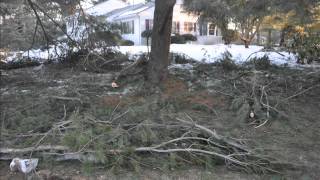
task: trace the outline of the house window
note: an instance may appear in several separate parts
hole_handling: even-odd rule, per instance
[[[215,35],[215,31],[216,27],[214,24],[210,24],[209,27],[209,35]]]
[[[180,34],[180,22],[174,21],[172,25],[172,33],[175,34]]]
[[[151,19],[146,19],[145,22],[145,27],[146,25],[145,29],[148,30],[152,30],[153,26],[153,20]]]
[[[15,29],[19,32],[18,33],[22,34],[24,31],[24,25],[20,22],[17,23],[17,28]]]
[[[184,31],[187,32],[196,32],[196,23],[188,22],[184,22]]]
[[[133,21],[121,22],[121,33],[124,34],[134,34],[134,21],[132,20]]]

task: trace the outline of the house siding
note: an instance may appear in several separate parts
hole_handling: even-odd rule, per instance
[[[106,19],[110,22],[121,24],[123,22],[127,22],[134,21],[134,33],[130,34],[122,34],[122,39],[133,41],[135,45],[146,45],[146,39],[141,37],[141,33],[146,30],[146,20],[153,20],[155,7],[153,3],[148,3],[146,4],[140,4],[132,6],[128,6],[122,10],[120,9],[115,9],[113,12],[115,13],[110,12],[110,16],[106,15]],[[220,31],[216,26],[212,34],[209,35],[210,23],[206,22],[199,22],[199,16],[185,12],[182,6],[181,1],[174,6],[173,17],[172,21],[179,26],[179,30],[171,33],[187,34],[191,34],[198,37],[198,42],[193,42],[193,44],[212,44],[223,43]]]
[[[134,23],[134,33],[128,34],[122,34],[122,37],[123,39],[133,41],[135,45],[141,44],[140,43],[140,37],[141,35],[139,25],[140,25],[140,21],[138,16],[135,16],[135,17],[123,19],[124,20],[119,20],[118,23],[125,22],[129,22],[133,21]]]

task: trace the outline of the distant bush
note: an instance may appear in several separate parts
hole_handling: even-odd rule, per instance
[[[147,46],[149,46],[149,40],[151,39],[152,35],[152,30],[146,30],[141,33],[141,37],[146,38],[147,42]]]
[[[118,25],[105,22],[103,19],[101,19],[91,16],[86,17],[91,21],[86,31],[83,32],[85,38],[85,34],[88,33],[88,39],[90,40],[88,44],[84,44],[86,45],[85,47],[89,49],[101,48],[105,51],[109,48],[118,44],[119,41],[121,41],[121,36],[118,29],[119,29]]]
[[[197,41],[197,37],[193,36],[195,35],[189,34],[184,34],[182,35],[176,34],[173,36],[171,36],[171,43],[174,44],[184,44],[188,42],[189,41]]]
[[[298,56],[298,63],[304,64],[307,63],[313,63],[311,62],[316,61],[320,62],[320,38],[319,34],[306,34],[296,33],[294,36],[293,41],[289,50]]]
[[[191,34],[184,34],[182,35],[181,35],[184,39],[186,41],[197,41],[197,37]]]
[[[123,40],[121,41],[120,42],[120,46],[133,46],[134,44],[134,42],[130,40]]]
[[[171,44],[185,44],[186,42],[185,38],[182,36],[178,34],[177,34],[173,36],[171,36]]]
[[[152,30],[146,30],[141,33],[141,37],[147,38],[151,38],[152,34]]]
[[[256,69],[259,70],[265,70],[269,69],[272,65],[270,60],[268,56],[266,55],[264,56],[259,58],[257,57],[251,59],[250,61],[245,63],[244,65],[249,66],[249,67],[252,66]]]
[[[223,35],[222,39],[225,43],[226,45],[231,43],[232,42],[237,40],[238,39],[238,35],[237,31],[233,30],[225,30],[227,31],[223,33]]]
[[[216,62],[217,67],[218,66],[221,66],[223,70],[230,71],[237,70],[238,68],[237,64],[235,62],[232,58],[232,54],[229,52],[227,51],[222,54],[222,58],[217,61],[219,62]]]
[[[5,69],[7,70],[12,69],[16,69],[26,67],[39,66],[41,63],[39,61],[30,59],[26,57],[22,57],[24,58],[16,59],[18,60],[8,62],[0,61],[0,69]]]
[[[174,64],[185,64],[192,63],[196,63],[196,61],[184,54],[172,53],[171,54],[171,58],[172,56],[171,62]]]

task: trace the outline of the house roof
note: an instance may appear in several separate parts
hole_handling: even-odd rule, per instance
[[[137,8],[132,9],[129,11],[125,12],[120,15],[119,14],[119,18],[121,17],[125,17],[139,14],[139,13],[144,11],[154,6],[154,3],[146,3],[148,4],[143,4],[140,6],[135,7]]]
[[[128,9],[125,10],[120,12],[121,13],[118,13],[116,17],[114,17],[115,20],[120,19],[126,18],[138,15],[140,13],[150,8],[154,7],[155,4],[152,2],[150,2],[145,4],[143,3],[132,6],[132,8]]]
[[[129,4],[124,2],[121,0],[107,0],[107,1],[100,3],[96,5],[85,10],[86,12],[87,13],[94,16],[98,16],[105,15],[115,10],[127,7],[129,6]]]

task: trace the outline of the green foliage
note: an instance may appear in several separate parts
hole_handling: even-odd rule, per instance
[[[94,171],[94,164],[92,162],[88,161],[84,161],[82,164],[82,172],[86,175],[91,175]]]
[[[171,44],[185,44],[186,42],[185,38],[182,36],[178,34],[177,34],[173,36],[171,36]]]
[[[221,34],[223,35],[222,40],[226,43],[224,44],[229,44],[234,41],[236,41],[239,37],[239,36],[238,32],[234,30],[228,30],[230,29],[226,30],[224,30],[226,31]]]
[[[195,63],[196,61],[184,54],[175,53],[171,53],[171,58],[172,56],[171,62],[175,64],[182,64]]]
[[[176,154],[172,153],[170,154],[169,155],[169,166],[170,170],[174,170],[174,167],[175,169],[178,165],[177,160],[177,158]]]
[[[88,29],[87,28],[89,34],[88,39],[92,42],[90,42],[89,46],[94,46],[89,48],[104,48],[102,49],[108,48],[108,47],[117,45],[120,40],[121,40],[121,36],[119,33],[119,26],[115,24],[106,23],[104,19],[101,19],[91,16],[87,17],[84,18],[89,18],[86,20],[90,21]]]
[[[1,62],[1,66],[0,64],[1,69],[5,69],[10,70],[8,69],[13,69],[25,67],[39,66],[40,65],[39,61],[38,61],[35,59],[31,59],[23,57],[22,58],[18,58],[14,61],[10,61],[5,63]],[[0,58],[1,60],[1,56]]]
[[[189,41],[197,41],[197,37],[193,36],[195,35],[189,34],[184,34],[182,35],[176,34],[173,36],[171,36],[171,44],[184,44],[188,42]]]
[[[152,31],[154,30],[146,30],[142,32],[141,35],[144,39],[145,37],[147,41],[147,46],[149,46],[149,40],[152,36]]]
[[[297,33],[294,37],[293,42],[289,50],[294,53],[298,56],[298,63],[304,64],[305,63],[311,63],[315,61],[316,61],[320,62],[320,38],[319,34],[312,34],[310,35]]]
[[[237,70],[238,68],[237,64],[235,62],[232,58],[232,56],[230,52],[227,51],[223,53],[221,58],[216,63],[217,66],[221,66],[224,70],[229,71]]]
[[[236,116],[238,121],[241,122],[245,121],[248,117],[248,115],[250,111],[250,106],[246,98],[239,96],[241,97],[234,98],[232,102],[231,107],[237,114],[237,116]]]
[[[244,38],[248,39],[252,39],[253,32],[258,30],[260,24],[265,16],[269,15],[271,8],[270,8],[272,2],[264,0],[246,0],[248,1],[240,0],[227,0],[223,1],[219,0],[199,0],[195,1],[191,0],[185,0],[184,5],[187,11],[196,13],[200,14],[209,22],[215,22],[222,31],[224,36],[228,43],[232,41],[233,33],[227,33],[229,22],[235,23],[238,27]]]
[[[42,25],[46,32],[44,33],[38,22],[37,24],[36,18],[33,12],[28,4],[24,1],[19,1],[14,0],[10,1],[0,1],[0,16],[3,17],[0,29],[0,48],[8,48],[14,50],[26,50],[30,48],[38,48],[42,46],[47,46],[47,39],[51,43],[55,41],[59,37],[63,36],[61,29],[56,26],[51,20],[37,9],[39,17],[41,18]],[[61,16],[61,12],[59,6],[57,8],[57,4],[53,4],[51,1],[47,1],[39,2],[41,0],[34,1],[35,4],[40,4],[41,2],[41,7],[45,9],[47,14],[51,17],[56,20],[58,24],[63,24]],[[37,31],[34,30],[37,26]]]
[[[146,30],[141,33],[141,37],[146,38],[151,38],[152,34],[152,30]]]
[[[80,132],[71,132],[67,134],[63,137],[63,144],[64,144],[70,148],[74,150],[78,150],[84,146],[86,144],[87,144],[90,139],[90,137],[85,134],[84,134]]]
[[[184,34],[182,35],[181,35],[184,39],[186,41],[197,41],[197,37],[191,34]]]
[[[257,70],[265,70],[269,69],[272,65],[270,60],[268,56],[266,54],[265,56],[258,58],[259,57],[255,57],[251,59],[250,60],[250,61],[245,63],[244,65],[252,66]]]
[[[134,42],[130,40],[124,40],[120,41],[120,46],[134,46]]]

